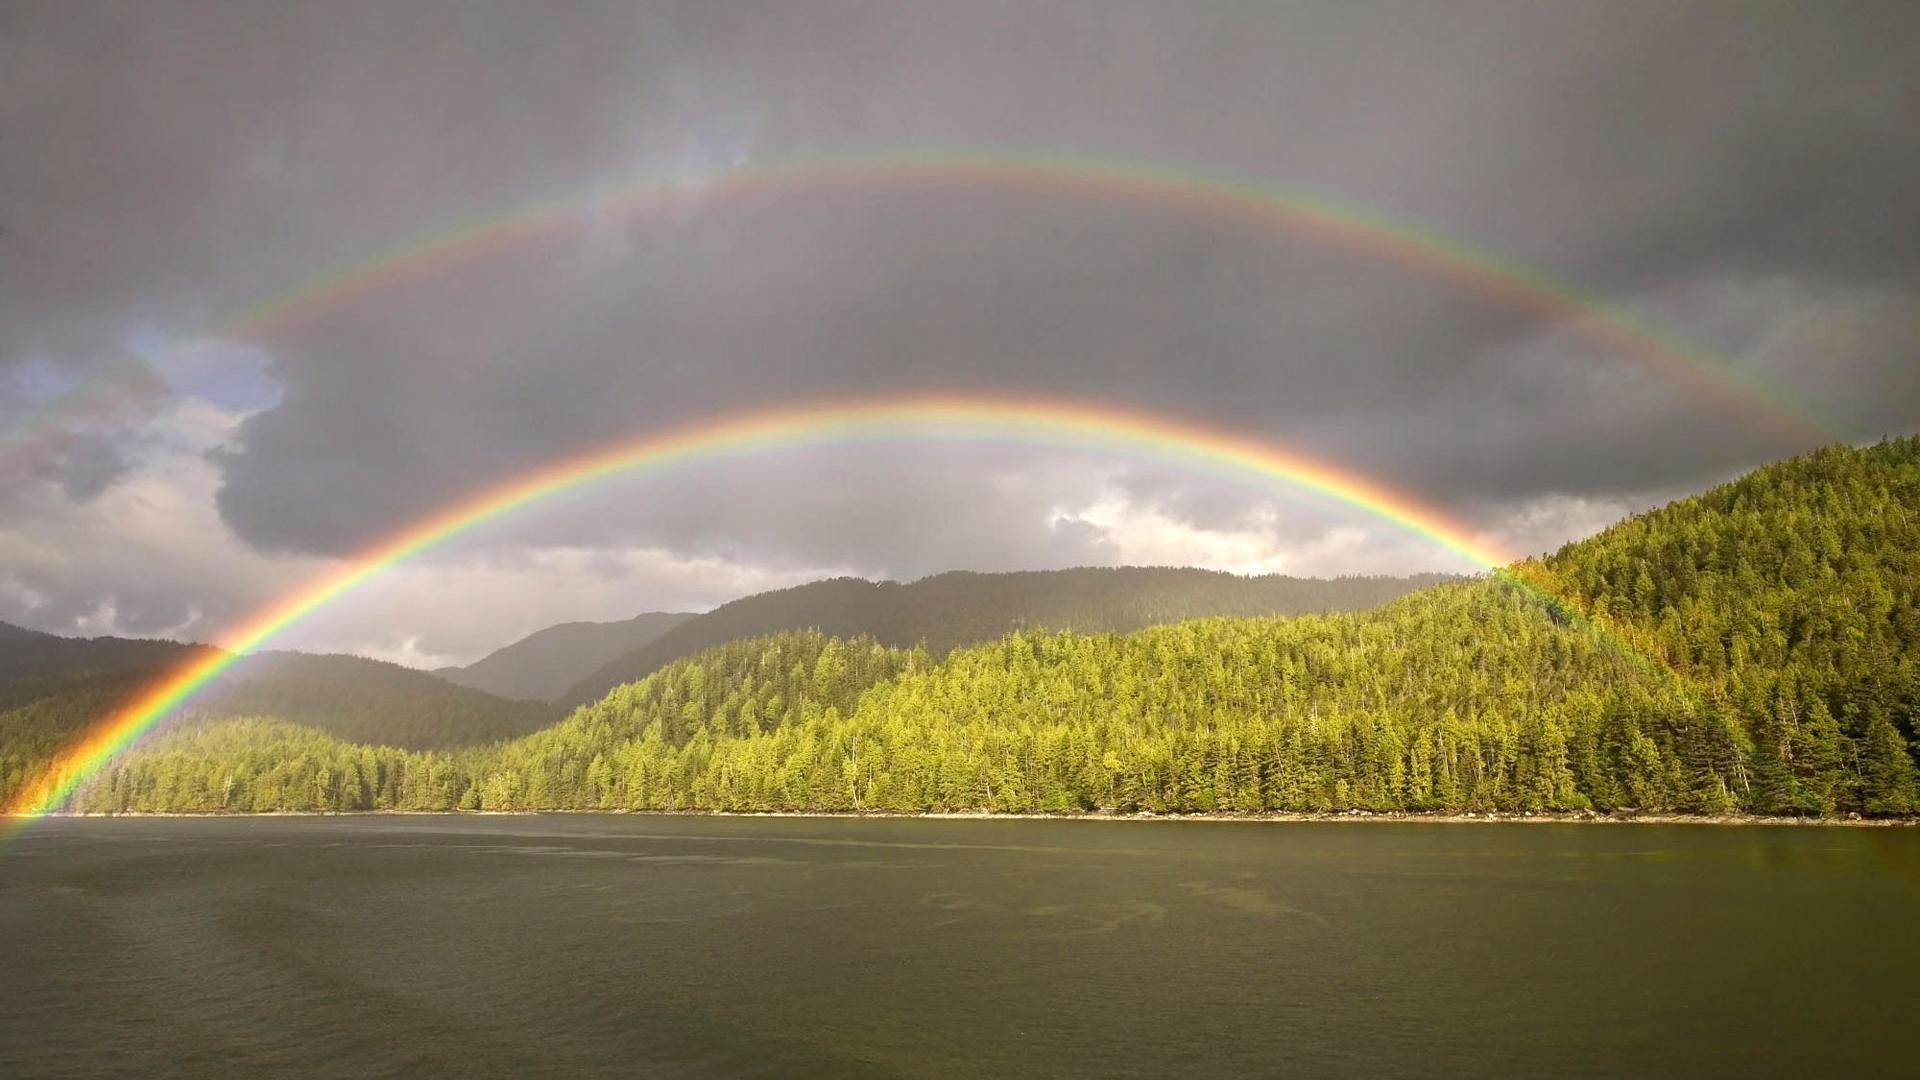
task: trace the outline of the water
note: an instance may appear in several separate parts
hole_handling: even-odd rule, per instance
[[[1920,969],[1920,830],[1743,827],[657,818],[580,817],[65,820],[37,823],[0,853],[0,1075],[622,1075],[1046,1076],[1527,1074],[1531,1075],[1900,1073],[1911,1066],[1912,974]]]

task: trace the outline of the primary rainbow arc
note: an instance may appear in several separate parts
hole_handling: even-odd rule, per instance
[[[1483,567],[1498,570],[1512,558],[1476,537],[1472,528],[1384,484],[1272,443],[1146,413],[1080,402],[945,395],[840,402],[758,411],[652,434],[593,450],[523,473],[412,523],[356,555],[341,568],[322,575],[253,614],[215,643],[222,649],[181,665],[83,734],[17,795],[10,812],[35,817],[58,809],[80,784],[250,651],[256,650],[306,616],[387,568],[470,529],[548,498],[618,475],[664,470],[728,457],[879,439],[982,439],[1110,452],[1306,489],[1389,521]]]

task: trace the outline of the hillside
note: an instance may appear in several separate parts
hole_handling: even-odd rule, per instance
[[[1557,580],[1569,599],[1551,607],[1502,578],[1440,583],[1369,611],[1277,618],[1209,617],[1122,634],[1020,630],[945,656],[804,631],[734,642],[673,663],[542,730],[509,742],[442,753],[355,746],[279,721],[231,721],[163,737],[79,794],[88,809],[479,808],[1077,811],[1108,806],[1170,812],[1281,810],[1619,810],[1891,815],[1920,813],[1915,665],[1920,652],[1920,439],[1800,457],[1628,521],[1526,568],[1527,578]]]
[[[1204,619],[1122,635],[1017,632],[993,644],[962,648],[937,665],[926,653],[796,631],[728,645],[676,663],[545,730],[507,744],[445,756],[350,747],[292,726],[240,721],[161,739],[82,795],[83,808],[578,808],[1042,811],[1117,807],[1166,811],[1374,808],[1575,808],[1590,805],[1579,780],[1615,769],[1619,754],[1647,754],[1662,767],[1694,748],[1674,739],[1675,719],[1688,711],[1627,660],[1543,616],[1532,602],[1493,582],[1440,585],[1371,613],[1268,619]],[[265,803],[259,787],[231,782],[272,762],[268,793],[294,803]],[[1644,803],[1668,806],[1669,776],[1657,769]]]
[[[1014,630],[1045,627],[1090,632],[1125,632],[1146,626],[1211,615],[1265,616],[1370,608],[1443,578],[1438,576],[1307,579],[1275,575],[1251,577],[1195,569],[1127,567],[1005,573],[950,572],[906,584],[839,578],[742,598],[684,622],[651,643],[612,659],[558,699],[570,708],[598,701],[616,686],[638,680],[672,662],[726,642],[797,629],[815,629],[834,637],[870,637],[885,645],[906,648],[922,642],[937,656],[963,644],[991,640]]]
[[[496,651],[468,666],[437,669],[432,673],[448,681],[509,699],[553,701],[598,669],[625,654],[648,645],[663,634],[695,616],[690,613],[651,612],[618,622],[569,622],[545,628]]]
[[[1209,618],[1117,635],[1019,631],[991,644],[962,648],[940,663],[866,643],[823,646],[789,634],[757,644],[770,655],[758,672],[793,665],[789,686],[768,693],[785,708],[756,707],[749,682],[729,678],[722,653],[678,663],[547,730],[503,747],[479,786],[482,805],[1033,811],[1117,807],[1170,811],[1531,806],[1560,809],[1585,806],[1573,777],[1573,757],[1597,749],[1610,707],[1622,715],[1682,708],[1623,659],[1547,619],[1511,590],[1486,581],[1437,586],[1373,612],[1263,619]],[[582,759],[606,768],[569,772]]]
[[[418,749],[472,745],[523,735],[553,722],[561,713],[546,703],[505,699],[399,665],[352,656],[267,651],[244,658],[197,698],[190,711],[205,716],[266,715],[319,729],[347,741]]]
[[[545,704],[505,700],[396,665],[349,656],[265,653],[243,659],[198,696],[187,710],[165,722],[168,731],[193,729],[236,716],[264,714],[308,725],[321,735],[343,741],[419,749],[451,747],[521,736],[556,720],[559,710]],[[120,707],[196,647],[162,642],[144,666],[130,664],[138,650],[126,650],[123,639],[69,639],[34,634],[30,646],[68,662],[73,669],[37,677],[0,680],[0,798],[4,798],[78,732]],[[64,644],[49,648],[40,637]]]
[[[71,638],[30,630],[0,621],[0,682],[26,678],[38,679],[57,675],[155,668],[183,659],[189,651],[203,647],[164,640],[104,637],[92,638]]]
[[[135,693],[155,674],[152,670],[130,670],[58,675],[0,683],[0,802],[10,798],[90,722],[111,712],[117,705]]]
[[[1746,740],[1737,778],[1745,804],[1767,813],[1821,812],[1846,804],[1845,787],[1904,787],[1912,782],[1902,754],[1920,735],[1920,441],[1906,437],[1862,449],[1830,448],[1765,467],[1711,491],[1635,517],[1585,541],[1570,544],[1546,561],[1552,574],[1586,606],[1636,629],[1636,638],[1739,723]]]

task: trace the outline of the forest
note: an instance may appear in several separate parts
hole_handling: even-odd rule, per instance
[[[1262,811],[1616,811],[1890,816],[1920,812],[1914,749],[1920,690],[1920,438],[1806,454],[1627,521],[1504,574],[1431,585],[1368,611],[1258,618],[1213,616],[1120,633],[1022,629],[947,653],[810,630],[734,640],[672,662],[535,732],[482,745],[415,749],[356,743],[270,713],[181,727],[120,758],[75,794],[78,811],[449,810],[595,809],[1238,813]],[[16,719],[31,703],[5,715],[7,783],[43,748],[23,742],[35,728]]]
[[[814,629],[839,637],[869,636],[885,644],[903,647],[922,645],[939,657],[962,645],[989,641],[1017,628],[1124,632],[1192,617],[1287,615],[1371,608],[1423,586],[1446,580],[1443,575],[1361,576],[1315,579],[1274,574],[1247,576],[1190,568],[1154,567],[1085,567],[1062,570],[1000,573],[949,572],[906,583],[837,577],[747,597],[688,620],[590,672],[556,700],[571,707],[596,702],[617,686],[643,678],[670,663],[727,642],[794,629]]]

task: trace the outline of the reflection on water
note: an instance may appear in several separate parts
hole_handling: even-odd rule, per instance
[[[1258,915],[1293,915],[1324,924],[1327,918],[1317,913],[1309,912],[1275,900],[1259,889],[1205,882],[1182,882],[1179,886],[1197,896],[1213,899],[1235,910]]]
[[[0,1075],[553,1075],[1117,1076],[1310,1074],[1755,1075],[1905,1071],[1906,990],[1920,960],[1910,922],[1920,906],[1920,831],[1739,827],[653,818],[545,817],[48,821],[1,849]]]

